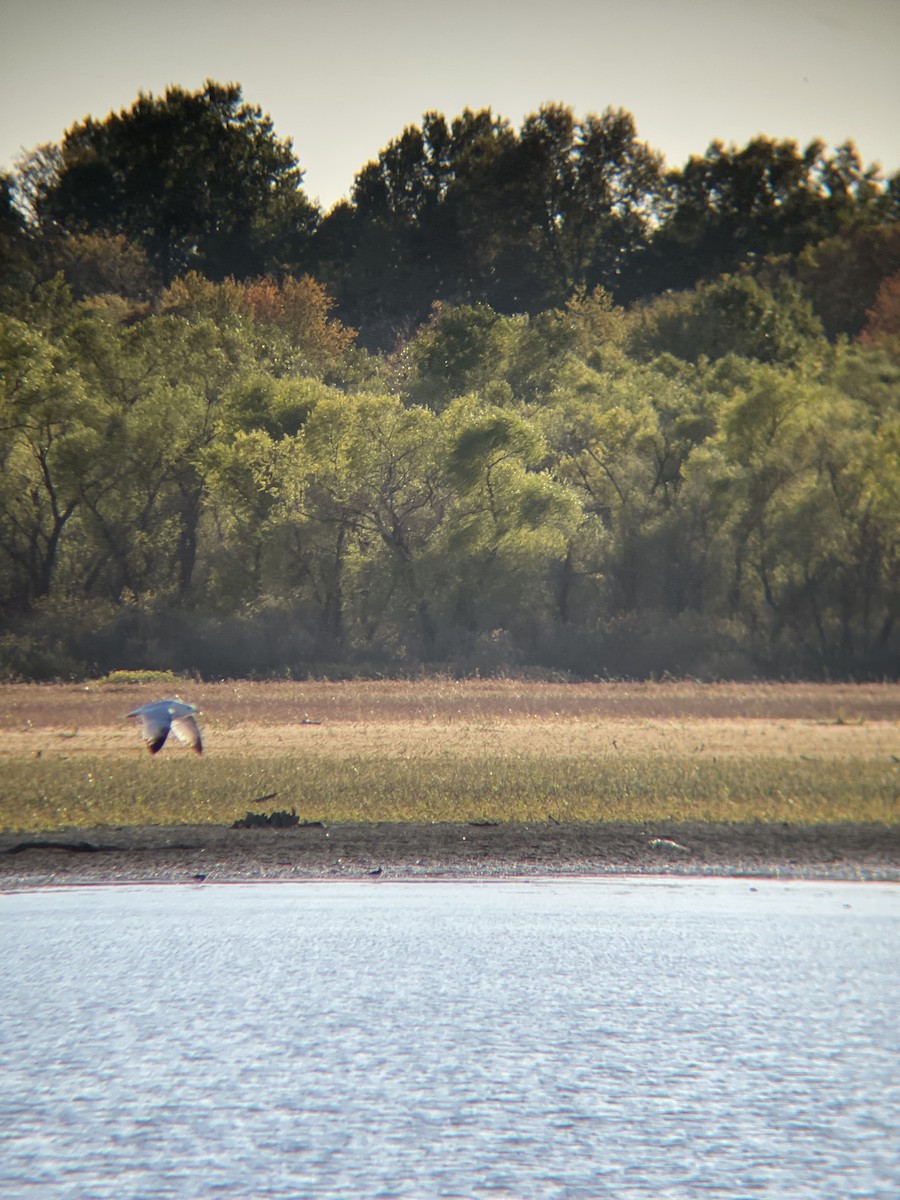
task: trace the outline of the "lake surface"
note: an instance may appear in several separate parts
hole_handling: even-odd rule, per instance
[[[93,888],[0,894],[0,1193],[6,1200],[321,1197],[599,1198],[891,1198],[900,1197],[900,885],[620,878],[578,882],[350,883]]]

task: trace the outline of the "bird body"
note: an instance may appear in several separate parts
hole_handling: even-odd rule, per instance
[[[156,754],[163,746],[171,730],[180,741],[192,747],[196,753],[201,754],[203,749],[200,732],[194,715],[199,711],[196,706],[176,698],[151,702],[137,708],[128,714],[128,717],[140,717],[142,721],[142,735],[148,746],[150,753]]]

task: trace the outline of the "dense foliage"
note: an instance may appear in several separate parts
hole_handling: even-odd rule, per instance
[[[210,83],[200,92],[140,97],[131,110],[74,126],[61,143],[29,154],[0,192],[0,676],[43,677],[147,666],[221,675],[301,674],[318,671],[541,670],[590,675],[896,675],[900,666],[900,588],[900,182],[863,169],[854,150],[757,139],[742,149],[717,144],[676,171],[639,140],[631,115],[614,110],[578,121],[568,108],[547,105],[516,130],[488,112],[425,116],[359,172],[351,198],[324,215],[305,198],[294,153],[236,87]]]

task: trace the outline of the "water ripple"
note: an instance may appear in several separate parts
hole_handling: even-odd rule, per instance
[[[900,1194],[897,970],[900,888],[889,886],[705,882],[478,885],[341,884],[243,888],[92,889],[0,896],[0,1065],[0,1193],[8,1200],[159,1200],[195,1197],[428,1197],[658,1200],[662,1197],[895,1197]]]

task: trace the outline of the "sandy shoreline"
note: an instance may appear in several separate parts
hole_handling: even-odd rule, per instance
[[[367,879],[485,879],[643,874],[705,875],[900,882],[900,828],[847,824],[818,826],[675,824],[541,824],[304,824],[284,829],[236,829],[215,825],[76,829],[46,833],[5,833],[0,836],[0,891],[91,884]]]

